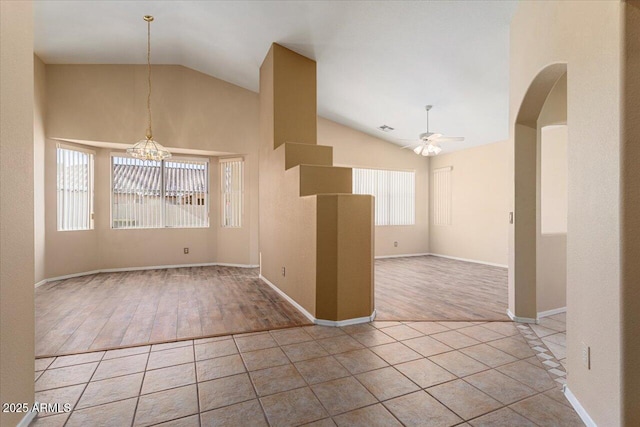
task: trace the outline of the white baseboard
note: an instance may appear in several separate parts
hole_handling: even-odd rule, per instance
[[[556,309],[546,310],[548,311],[538,312],[537,315],[538,319],[562,313],[565,313],[567,310],[566,305],[565,307],[561,307]]]
[[[315,323],[322,326],[341,327],[358,324],[371,322],[375,319],[376,315],[376,311],[375,308],[370,316],[348,319],[340,321],[333,321],[320,319],[316,319]]]
[[[36,288],[50,282],[54,282],[71,278],[86,276],[102,273],[121,272],[147,270],[172,269],[179,268],[201,267],[212,266],[222,266],[244,268],[257,268],[258,265],[226,263],[196,263],[192,264],[166,265],[153,266],[133,267],[102,269],[76,273],[49,278],[42,280],[34,285]]]
[[[508,308],[506,312],[508,316],[512,321],[522,323],[537,324],[537,319],[522,317],[515,316]]]
[[[38,414],[38,412],[32,411],[28,411],[30,412],[26,413],[19,423],[15,426],[18,427],[27,427],[34,421]]]
[[[263,281],[298,310],[313,323],[321,326],[340,327],[357,324],[370,322],[374,320],[376,316],[375,308],[373,313],[369,316],[338,321],[325,320],[316,318],[299,304],[284,292],[262,275],[258,277]]]
[[[375,256],[375,259],[383,259],[396,258],[413,257],[426,256],[431,255],[428,253],[414,253],[410,254],[405,254],[391,255],[387,255]]]
[[[576,412],[580,417],[587,427],[597,427],[597,425],[589,415],[587,412],[567,386],[565,384],[564,389],[564,393],[568,401],[569,401]]]
[[[260,274],[258,277],[268,285],[281,296],[290,303],[312,322],[315,323],[316,321],[315,317],[294,300],[285,293],[270,281]]]
[[[455,260],[480,264],[491,266],[504,268],[508,268],[508,265],[501,264],[482,261],[451,256],[439,254],[431,253],[430,254],[426,254],[428,255]]]

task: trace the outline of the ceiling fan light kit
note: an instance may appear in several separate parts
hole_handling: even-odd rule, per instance
[[[413,148],[413,150],[416,154],[424,156],[434,156],[439,154],[443,150],[439,144],[441,142],[446,142],[463,141],[465,137],[446,137],[439,133],[431,133],[429,130],[429,112],[433,106],[431,105],[426,105],[425,108],[427,115],[426,119],[427,131],[419,135],[419,141],[416,143],[408,145],[401,148]]]

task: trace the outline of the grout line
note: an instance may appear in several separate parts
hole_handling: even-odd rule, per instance
[[[140,401],[142,388],[144,384],[147,369],[150,358],[151,353],[150,350],[148,354],[147,352],[147,359],[145,365],[144,371],[143,372],[143,376],[138,393],[132,419],[131,422],[131,427],[133,427],[137,413],[138,406]]]
[[[196,392],[197,415],[198,426],[201,426],[201,415],[200,417],[201,412],[199,396],[199,386],[197,366],[197,361],[195,347],[195,341],[196,340],[192,341],[193,361],[194,376],[195,380]]]
[[[66,426],[75,411],[77,406],[80,402],[89,384],[90,384],[102,361],[106,352],[105,352],[100,359],[97,364],[89,379],[85,385],[78,399],[71,409],[68,416],[65,421],[62,427]],[[76,365],[70,365],[73,366],[78,366]]]

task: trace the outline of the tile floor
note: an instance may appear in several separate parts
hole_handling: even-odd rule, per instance
[[[37,402],[72,404],[72,413],[40,414],[34,426],[263,426],[311,425],[316,426],[579,426],[583,425],[560,391],[564,376],[564,318],[559,315],[532,326],[501,322],[376,322],[339,328],[312,326],[131,348],[36,360],[35,386]]]

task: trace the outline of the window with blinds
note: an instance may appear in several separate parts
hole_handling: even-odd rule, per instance
[[[89,152],[59,146],[57,148],[57,231],[93,230],[93,171],[94,155]]]
[[[379,226],[392,225],[415,225],[415,172],[374,169],[367,169],[353,168],[353,194],[369,194],[375,196],[375,224]]]
[[[243,196],[244,189],[243,166],[243,159],[235,158],[231,159],[221,159],[220,163],[221,201],[221,226],[227,228],[236,228],[242,226]]]
[[[432,219],[433,225],[451,225],[452,221],[452,197],[451,174],[452,167],[446,167],[433,170],[433,193],[432,205],[433,203]]]
[[[136,229],[145,228],[200,228],[209,226],[208,167],[208,160],[184,159],[172,159],[168,161],[145,161],[123,156],[112,156],[112,228]]]

